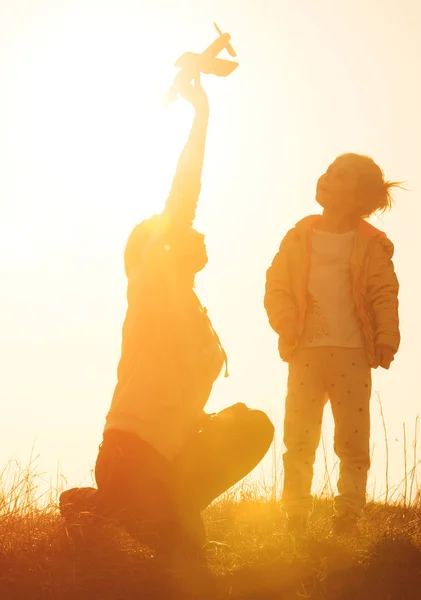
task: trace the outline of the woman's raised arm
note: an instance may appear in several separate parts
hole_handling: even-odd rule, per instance
[[[172,225],[179,226],[191,226],[194,219],[201,187],[201,178],[203,166],[209,113],[209,106],[206,93],[201,85],[198,75],[192,84],[187,73],[181,71],[178,76],[177,86],[179,94],[187,100],[195,109],[195,115],[189,136],[179,158],[169,195],[165,206],[164,213]]]

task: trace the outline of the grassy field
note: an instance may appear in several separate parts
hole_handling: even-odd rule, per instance
[[[31,475],[21,475],[6,495],[0,496],[0,600],[135,600],[191,598],[286,600],[298,599],[319,600],[417,600],[421,598],[421,507],[416,503],[411,506],[370,503],[360,526],[360,534],[353,538],[336,538],[331,535],[332,498],[316,498],[307,536],[299,542],[285,532],[285,519],[280,502],[271,500],[255,491],[246,491],[235,498],[227,496],[212,505],[205,514],[209,542],[205,550],[209,567],[205,585],[201,576],[198,584],[190,565],[179,564],[175,572],[162,569],[149,551],[110,524],[98,529],[76,527],[70,532],[59,515],[53,498],[41,508],[37,508],[36,490]]]

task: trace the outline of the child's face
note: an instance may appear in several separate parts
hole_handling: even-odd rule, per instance
[[[348,213],[355,210],[356,206],[357,189],[359,180],[361,166],[355,158],[351,155],[345,155],[339,157],[330,165],[325,174],[320,177],[317,184],[316,195],[316,200],[324,209],[333,210],[343,213]]]

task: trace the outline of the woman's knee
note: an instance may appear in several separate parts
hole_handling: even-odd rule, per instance
[[[274,435],[274,427],[270,419],[263,411],[249,408],[244,403],[238,403],[220,412],[213,423],[218,426],[222,425],[221,431],[224,431],[225,435],[229,432],[228,436],[231,442],[242,447],[257,448],[265,453],[272,442]]]
[[[275,430],[273,424],[269,418],[266,413],[260,410],[249,409],[248,416],[249,426],[252,431],[251,435],[253,436],[253,439],[258,439],[269,446],[272,442],[274,437]]]

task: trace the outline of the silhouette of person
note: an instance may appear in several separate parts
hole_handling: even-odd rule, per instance
[[[392,202],[391,190],[400,184],[387,181],[381,168],[369,157],[353,153],[338,156],[318,180],[315,199],[323,209],[323,214],[307,216],[286,234],[266,276],[265,305],[270,324],[278,335],[280,356],[289,366],[284,425],[284,470],[283,503],[288,516],[288,530],[297,536],[307,532],[307,519],[312,507],[311,490],[315,457],[320,440],[324,405],[330,400],[335,425],[334,450],[340,460],[338,486],[332,530],[336,534],[354,534],[366,503],[367,476],[370,465],[370,404],[373,368],[389,369],[400,344],[398,300],[399,284],[392,259],[395,248],[386,235],[364,220],[372,214],[390,209]]]
[[[262,459],[272,442],[274,430],[269,418],[262,411],[250,409],[240,402],[216,414],[206,414],[204,410],[213,386],[227,360],[219,339],[194,290],[195,275],[208,263],[204,237],[192,227],[200,191],[209,113],[208,99],[198,77],[193,82],[181,71],[177,82],[179,94],[193,106],[195,114],[188,140],[180,156],[170,192],[163,212],[137,225],[129,237],[125,253],[125,269],[128,280],[128,307],[123,327],[121,356],[117,373],[118,377],[95,467],[95,476],[98,488],[77,488],[63,492],[60,499],[61,512],[68,520],[84,509],[107,515],[138,539],[163,552],[181,547],[198,551],[206,541],[201,513],[211,502],[250,472]]]

